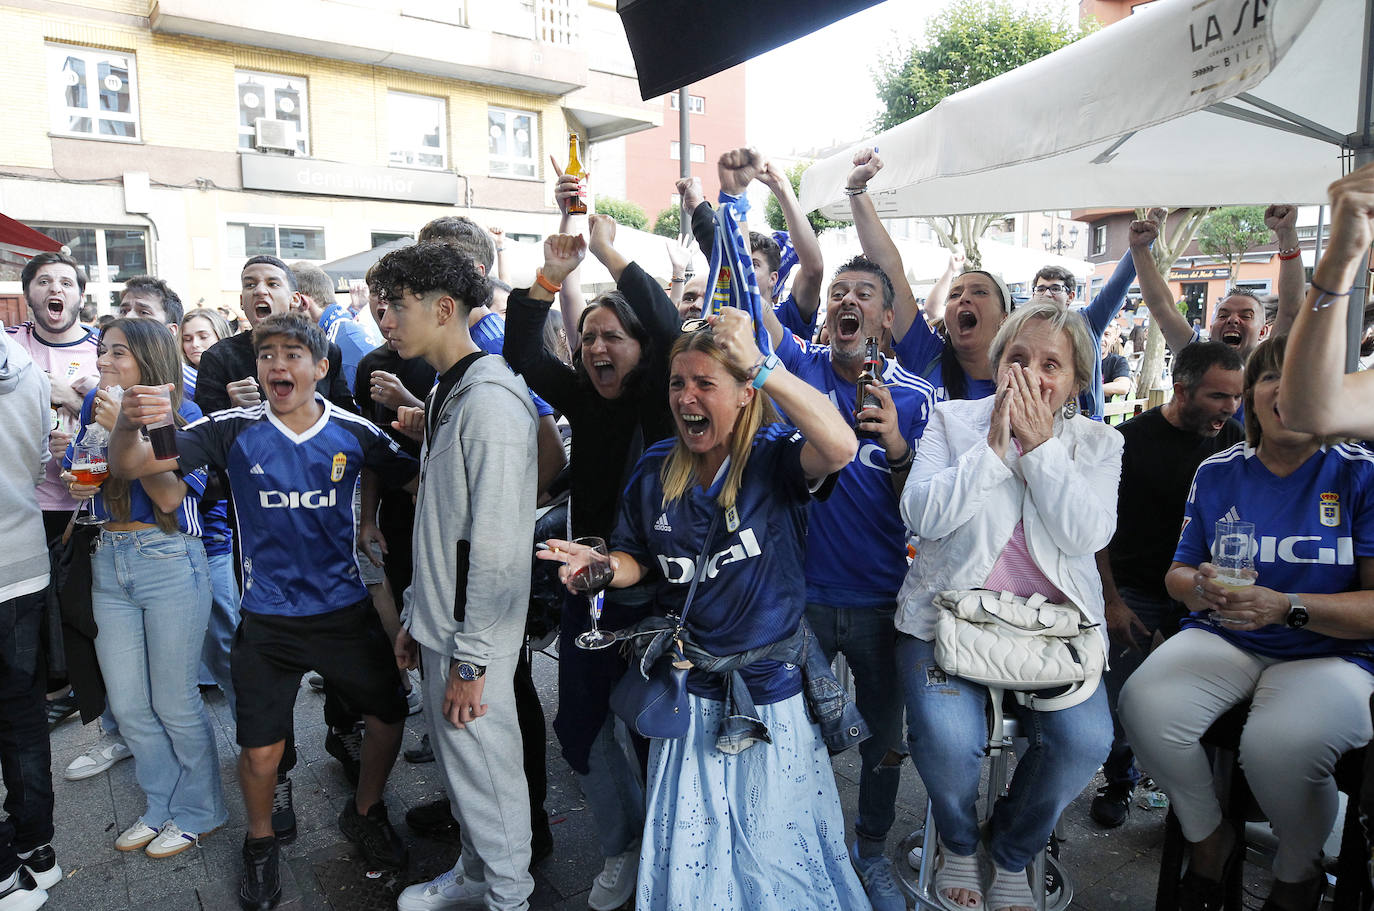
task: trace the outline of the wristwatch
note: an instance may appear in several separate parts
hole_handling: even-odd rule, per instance
[[[483,676],[486,670],[485,666],[479,665],[470,662],[460,661],[455,664],[457,675],[460,679],[466,681],[473,681]]]
[[[752,384],[755,389],[761,389],[764,383],[773,370],[780,366],[781,362],[779,356],[775,353],[770,353],[756,366],[752,380]]]
[[[1286,626],[1292,629],[1300,629],[1306,626],[1310,619],[1309,612],[1300,602],[1295,594],[1289,593],[1287,597],[1291,606],[1286,616]]]

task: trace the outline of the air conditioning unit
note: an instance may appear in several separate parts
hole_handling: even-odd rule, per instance
[[[296,124],[292,121],[258,117],[255,121],[255,149],[262,150],[284,151],[293,154],[298,151],[296,135]]]

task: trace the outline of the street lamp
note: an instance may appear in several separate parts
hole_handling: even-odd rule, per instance
[[[1052,241],[1052,234],[1049,228],[1043,229],[1041,233],[1042,242],[1046,250],[1052,250],[1061,256],[1065,250],[1073,248],[1076,244],[1078,238],[1079,230],[1075,224],[1069,232],[1067,243],[1064,239],[1064,224],[1060,223],[1058,227],[1057,238]]]

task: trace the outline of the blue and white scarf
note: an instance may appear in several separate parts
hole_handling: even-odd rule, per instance
[[[721,206],[713,212],[716,223],[715,237],[710,259],[710,280],[707,287],[711,290],[711,297],[704,309],[703,317],[718,314],[723,306],[732,306],[743,310],[749,314],[753,322],[757,344],[761,352],[766,355],[772,351],[771,341],[763,322],[761,294],[758,285],[747,240],[739,229],[739,221],[749,209],[745,197],[734,197],[722,192],[719,197]]]

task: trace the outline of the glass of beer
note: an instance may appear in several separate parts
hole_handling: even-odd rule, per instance
[[[1255,585],[1258,573],[1254,568],[1253,558],[1255,551],[1254,524],[1246,521],[1223,519],[1216,522],[1213,549],[1213,562],[1217,569],[1216,583],[1234,591]],[[1232,622],[1223,617],[1213,616],[1221,622]]]
[[[84,437],[74,447],[73,461],[71,472],[75,480],[82,485],[99,487],[108,476],[107,450],[103,443],[93,442]],[[91,511],[93,496],[82,500],[73,522],[80,525],[99,525],[105,522]]]

